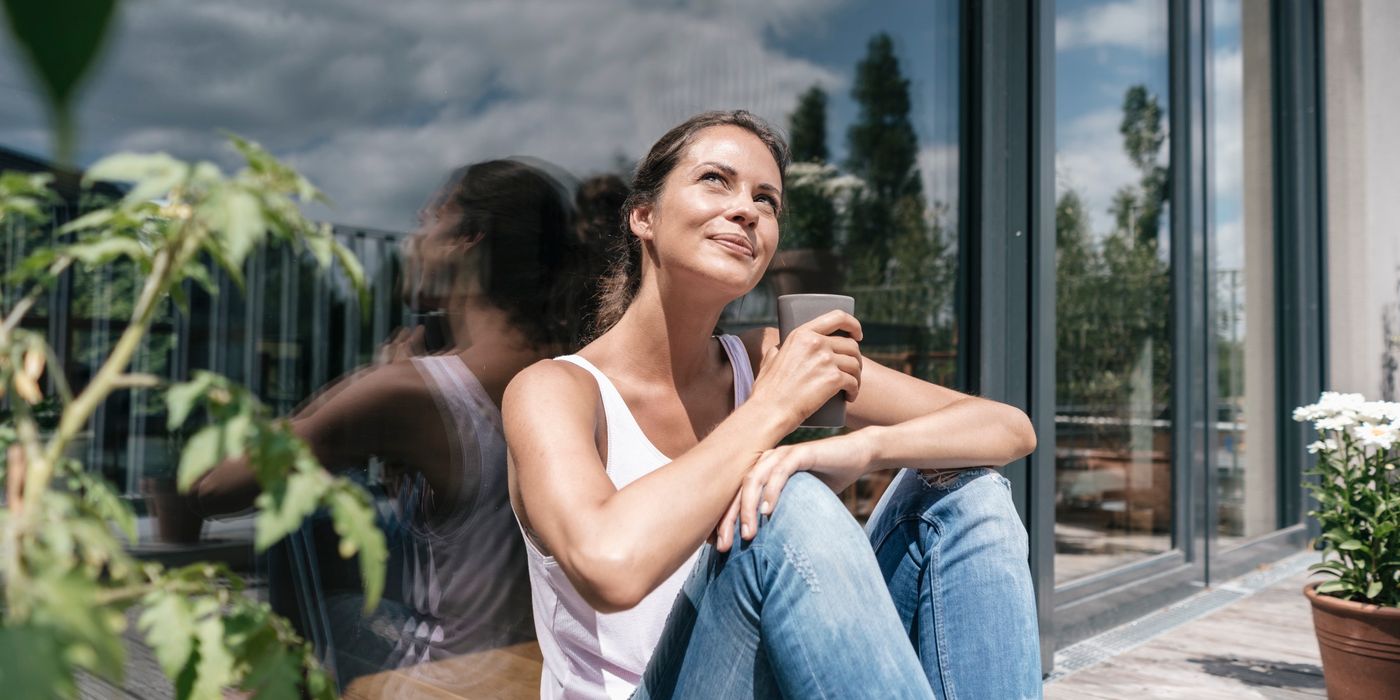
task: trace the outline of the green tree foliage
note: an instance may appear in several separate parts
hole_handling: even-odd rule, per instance
[[[910,234],[899,226],[911,224],[910,218],[898,212],[922,207],[922,182],[917,166],[918,140],[910,118],[909,80],[904,77],[890,35],[881,32],[870,39],[865,57],[857,64],[852,96],[859,106],[859,116],[847,131],[848,153],[846,169],[866,183],[863,192],[852,202],[847,251],[853,268],[852,279],[858,284],[878,284],[886,281],[887,266],[894,251],[893,242]]]
[[[1078,191],[1063,192],[1056,205],[1057,277],[1057,397],[1064,410],[1096,416],[1130,417],[1135,372],[1145,362],[1150,363],[1151,406],[1154,414],[1166,408],[1170,393],[1170,267],[1159,249],[1157,232],[1167,204],[1167,169],[1157,162],[1165,137],[1158,100],[1141,85],[1128,89],[1123,104],[1124,116],[1120,128],[1124,149],[1141,174],[1138,183],[1124,186],[1117,192],[1109,210],[1114,228],[1097,239],[1089,229],[1087,208]]]
[[[781,227],[780,248],[797,249],[808,248],[829,249],[834,248],[838,215],[834,195],[829,184],[836,175],[835,169],[826,165],[829,154],[826,141],[827,116],[826,112],[827,94],[815,84],[801,95],[796,108],[790,117],[790,128],[793,163],[785,190]]]
[[[321,197],[310,183],[251,142],[232,139],[247,165],[230,176],[209,162],[185,163],[162,154],[112,156],[91,166],[86,180],[131,183],[125,195],[62,226],[58,244],[36,248],[7,278],[27,290],[22,297],[0,299],[0,388],[13,410],[0,421],[0,452],[7,455],[4,478],[15,487],[0,513],[0,577],[4,603],[0,616],[0,649],[44,650],[42,664],[0,664],[0,683],[17,697],[71,696],[80,670],[117,680],[123,668],[122,630],[130,610],[181,698],[221,698],[224,688],[237,688],[272,697],[330,697],[334,689],[308,649],[267,607],[239,593],[242,582],[222,567],[200,563],[174,571],[130,558],[121,539],[135,540],[135,515],[106,481],[69,457],[66,449],[103,401],[116,392],[144,391],[162,398],[171,432],[197,417],[199,427],[185,443],[178,470],[179,486],[186,488],[223,458],[246,453],[261,487],[254,545],[261,550],[285,536],[316,508],[330,511],[344,557],[358,556],[368,607],[374,607],[382,591],[387,548],[365,491],[322,468],[304,443],[247,390],[216,374],[199,372],[179,384],[129,367],[158,315],[182,304],[175,292],[186,280],[217,293],[204,262],[209,259],[239,280],[245,259],[261,244],[280,243],[308,253],[324,271],[337,264],[363,293],[363,274],[357,260],[331,236],[330,226],[305,219],[299,205]],[[125,265],[132,280],[125,324],[94,375],[73,393],[42,334],[25,328],[22,321],[47,288],[71,266],[96,274]],[[0,175],[0,226],[47,227],[48,175]],[[43,421],[38,409],[53,404],[56,419]],[[56,388],[57,396],[44,397],[45,380]]]
[[[826,163],[830,156],[827,144],[827,94],[820,86],[814,85],[799,96],[797,107],[790,117],[790,145],[793,162]]]

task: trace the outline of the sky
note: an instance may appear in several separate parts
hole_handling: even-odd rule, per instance
[[[79,165],[116,151],[164,151],[185,159],[208,159],[230,168],[237,162],[219,135],[224,129],[256,140],[300,169],[333,199],[333,208],[310,213],[337,223],[396,231],[412,229],[419,209],[446,172],[464,163],[515,155],[539,157],[581,177],[632,162],[665,130],[698,110],[745,107],[784,127],[799,93],[815,83],[831,94],[830,142],[837,160],[844,155],[844,131],[856,114],[849,92],[854,69],[873,33],[890,31],[913,86],[915,128],[921,139],[920,165],[929,199],[955,203],[957,191],[957,1],[951,0],[864,3],[851,0],[590,0],[405,0],[391,4],[370,0],[136,0],[123,3],[100,65],[89,78],[79,105]],[[48,156],[52,146],[37,92],[23,73],[12,40],[0,37],[0,145],[36,156]]]

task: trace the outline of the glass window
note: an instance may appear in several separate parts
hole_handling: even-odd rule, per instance
[[[881,3],[670,2],[642,7],[636,3],[421,3],[379,10],[288,13],[281,3],[256,1],[221,7],[143,2],[129,7],[83,102],[79,161],[118,150],[156,151],[238,167],[217,133],[224,128],[257,141],[298,168],[336,204],[309,209],[361,258],[372,293],[363,306],[339,272],[317,281],[302,252],[269,248],[247,263],[242,288],[216,270],[219,294],[192,293],[191,319],[164,312],[135,366],[164,376],[206,367],[251,386],[277,414],[293,413],[311,396],[334,401],[327,383],[372,363],[406,318],[454,342],[481,343],[455,302],[510,282],[462,279],[468,264],[407,234],[449,228],[443,175],[462,165],[511,157],[554,185],[567,204],[609,175],[625,176],[665,130],[701,110],[744,108],[788,132],[794,151],[780,251],[759,289],[730,307],[720,324],[728,333],[775,322],[775,295],[801,290],[852,294],[865,329],[864,351],[876,361],[943,384],[955,383],[961,41],[959,0],[898,0]],[[474,477],[489,466],[504,484],[502,438],[490,430],[490,395],[505,382],[479,383],[465,362],[409,375],[422,414],[414,425],[457,431],[434,442],[396,434],[391,442],[441,448],[441,463],[465,467],[436,482],[395,455],[375,454],[337,467],[372,488],[390,547],[387,597],[373,620],[362,617],[356,574],[335,551],[333,526],[319,517],[265,556],[269,601],[335,657],[342,681],[412,665],[430,666],[415,681],[447,684],[476,677],[431,664],[529,637],[528,618],[491,619],[497,602],[529,615],[522,550],[503,500],[492,501],[493,527],[475,527]],[[138,481],[172,474],[182,435],[167,435],[154,391],[106,405],[92,437],[102,468],[136,495]],[[75,359],[94,364],[122,329],[132,286],[126,272],[110,271],[74,280]],[[33,152],[46,151],[42,115],[1,102],[17,118],[0,125],[0,144]],[[857,516],[870,512],[886,481],[873,478],[854,486],[844,497]],[[248,524],[223,516],[204,525],[204,538],[247,536]],[[150,488],[151,509],[178,516],[156,502],[175,494]],[[505,290],[512,303],[541,289]],[[503,245],[492,256],[537,251]],[[519,311],[509,323],[546,322]],[[480,552],[502,552],[494,561],[480,566]],[[0,79],[12,72],[0,55]]]
[[[1056,243],[1057,287],[1055,453],[1055,583],[1065,582],[1168,550],[1171,546],[1171,297],[1169,168],[1168,7],[1166,0],[1129,3],[1083,0],[1056,4]]]
[[[1271,115],[1270,4],[1268,0],[1215,1],[1211,53],[1213,150],[1212,187],[1214,290],[1217,416],[1214,456],[1218,482],[1218,541],[1226,547],[1239,540],[1277,529],[1277,466],[1274,459],[1275,433],[1273,302],[1273,249]]]

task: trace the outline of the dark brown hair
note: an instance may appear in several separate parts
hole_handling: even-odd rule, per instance
[[[706,112],[693,116],[670,130],[655,143],[636,169],[630,194],[622,205],[620,227],[610,246],[612,262],[600,285],[598,294],[599,302],[594,317],[592,337],[597,337],[614,325],[630,305],[641,285],[642,242],[630,230],[630,215],[636,208],[654,204],[660,196],[666,179],[682,158],[700,131],[711,127],[734,126],[747,130],[765,144],[778,166],[780,177],[784,176],[789,160],[788,145],[776,130],[760,118],[744,110]]]
[[[438,204],[454,198],[464,212],[457,235],[468,238],[481,237],[482,258],[478,272],[483,294],[491,304],[507,312],[511,322],[535,345],[569,345],[577,339],[581,308],[597,291],[579,289],[597,279],[601,269],[587,269],[589,259],[573,228],[572,212],[563,186],[540,167],[516,160],[495,160],[475,164],[454,170],[436,199]]]

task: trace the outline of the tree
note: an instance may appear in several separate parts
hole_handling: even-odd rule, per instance
[[[1086,206],[1080,194],[1072,189],[1062,194],[1056,204],[1057,280],[1057,402],[1068,411],[1104,416],[1131,417],[1134,393],[1149,385],[1151,391],[1141,397],[1149,401],[1153,414],[1165,409],[1170,393],[1170,266],[1159,254],[1158,234],[1168,195],[1168,170],[1157,161],[1166,138],[1158,99],[1139,84],[1126,91],[1120,128],[1125,153],[1140,172],[1138,183],[1124,186],[1116,193],[1109,208],[1113,228],[1095,241],[1089,229]],[[1099,440],[1107,438],[1106,429],[1099,429]]]
[[[922,215],[910,217],[907,210],[923,208],[921,179],[917,167],[918,140],[910,118],[909,82],[903,75],[889,34],[879,33],[869,41],[866,55],[857,66],[852,96],[859,106],[859,117],[847,131],[848,151],[847,170],[867,183],[865,190],[852,204],[847,250],[853,269],[852,280],[857,283],[876,284],[887,282],[893,241],[910,232],[900,230],[900,226],[924,226]],[[906,215],[896,215],[903,209]]]
[[[827,119],[827,93],[817,85],[813,85],[799,96],[798,103],[790,118],[790,145],[793,162],[805,162],[826,163],[830,157],[826,139]]]
[[[782,217],[780,244],[783,249],[833,249],[838,214],[827,184],[836,176],[835,169],[825,164],[829,155],[826,140],[826,92],[814,85],[802,94],[790,119],[790,128],[793,163],[789,170]]]

